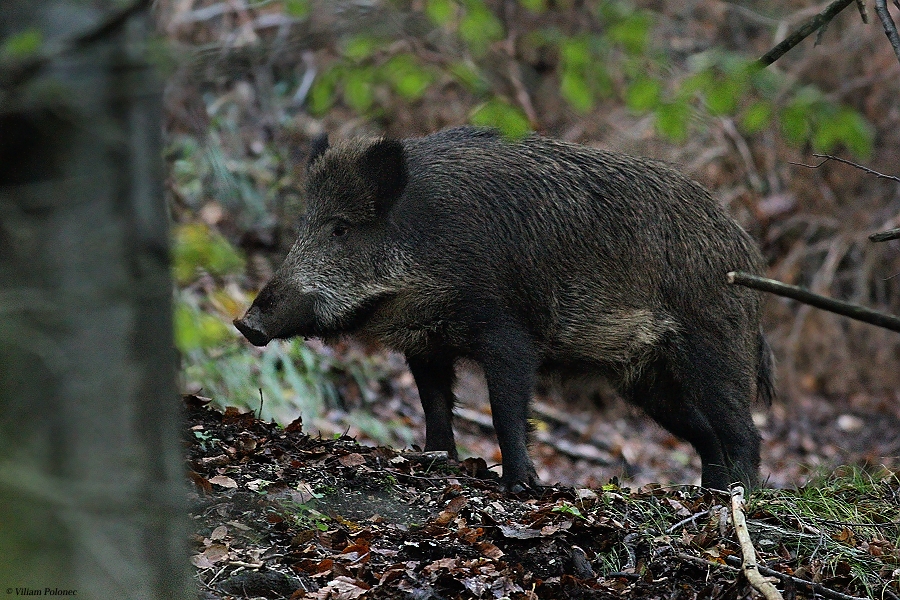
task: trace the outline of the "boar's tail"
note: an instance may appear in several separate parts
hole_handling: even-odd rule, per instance
[[[774,355],[768,343],[761,330],[758,335],[757,397],[767,406],[770,406],[776,394],[774,381],[775,375]]]

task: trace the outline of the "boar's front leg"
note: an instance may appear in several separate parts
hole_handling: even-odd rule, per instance
[[[407,356],[407,361],[417,386],[425,415],[426,425],[426,451],[446,451],[452,460],[458,459],[452,426],[452,410],[455,403],[455,398],[452,390],[455,379],[454,362],[452,357],[437,355],[418,355],[416,356]]]
[[[501,453],[503,466],[502,484],[507,490],[515,492],[540,485],[534,466],[529,456],[527,448],[529,407],[532,396],[538,362],[535,349],[528,334],[515,326],[508,326],[501,329],[496,325],[482,333],[476,358],[483,368],[488,388],[493,421]]]

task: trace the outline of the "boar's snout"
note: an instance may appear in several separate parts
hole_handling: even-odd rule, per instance
[[[243,318],[234,320],[233,324],[248,341],[257,346],[265,346],[272,338],[266,332],[264,327],[260,321],[258,307],[252,306],[247,312]]]

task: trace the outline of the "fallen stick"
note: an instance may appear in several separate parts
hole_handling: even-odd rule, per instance
[[[783,600],[783,596],[768,579],[764,578],[757,568],[755,551],[749,533],[743,511],[744,496],[744,487],[739,485],[733,485],[731,489],[732,509],[732,519],[742,552],[742,561],[741,570],[750,584],[756,589],[768,600]]]
[[[900,333],[900,318],[892,315],[850,303],[833,299],[828,297],[813,293],[805,289],[773,280],[741,272],[729,272],[727,275],[728,283],[760,290],[796,300],[815,307],[824,310],[848,317]]]

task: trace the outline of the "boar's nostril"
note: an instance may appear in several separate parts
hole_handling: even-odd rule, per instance
[[[240,319],[233,320],[234,325],[246,339],[256,346],[265,346],[271,339],[265,332],[260,329],[257,325],[249,323],[247,317]]]

